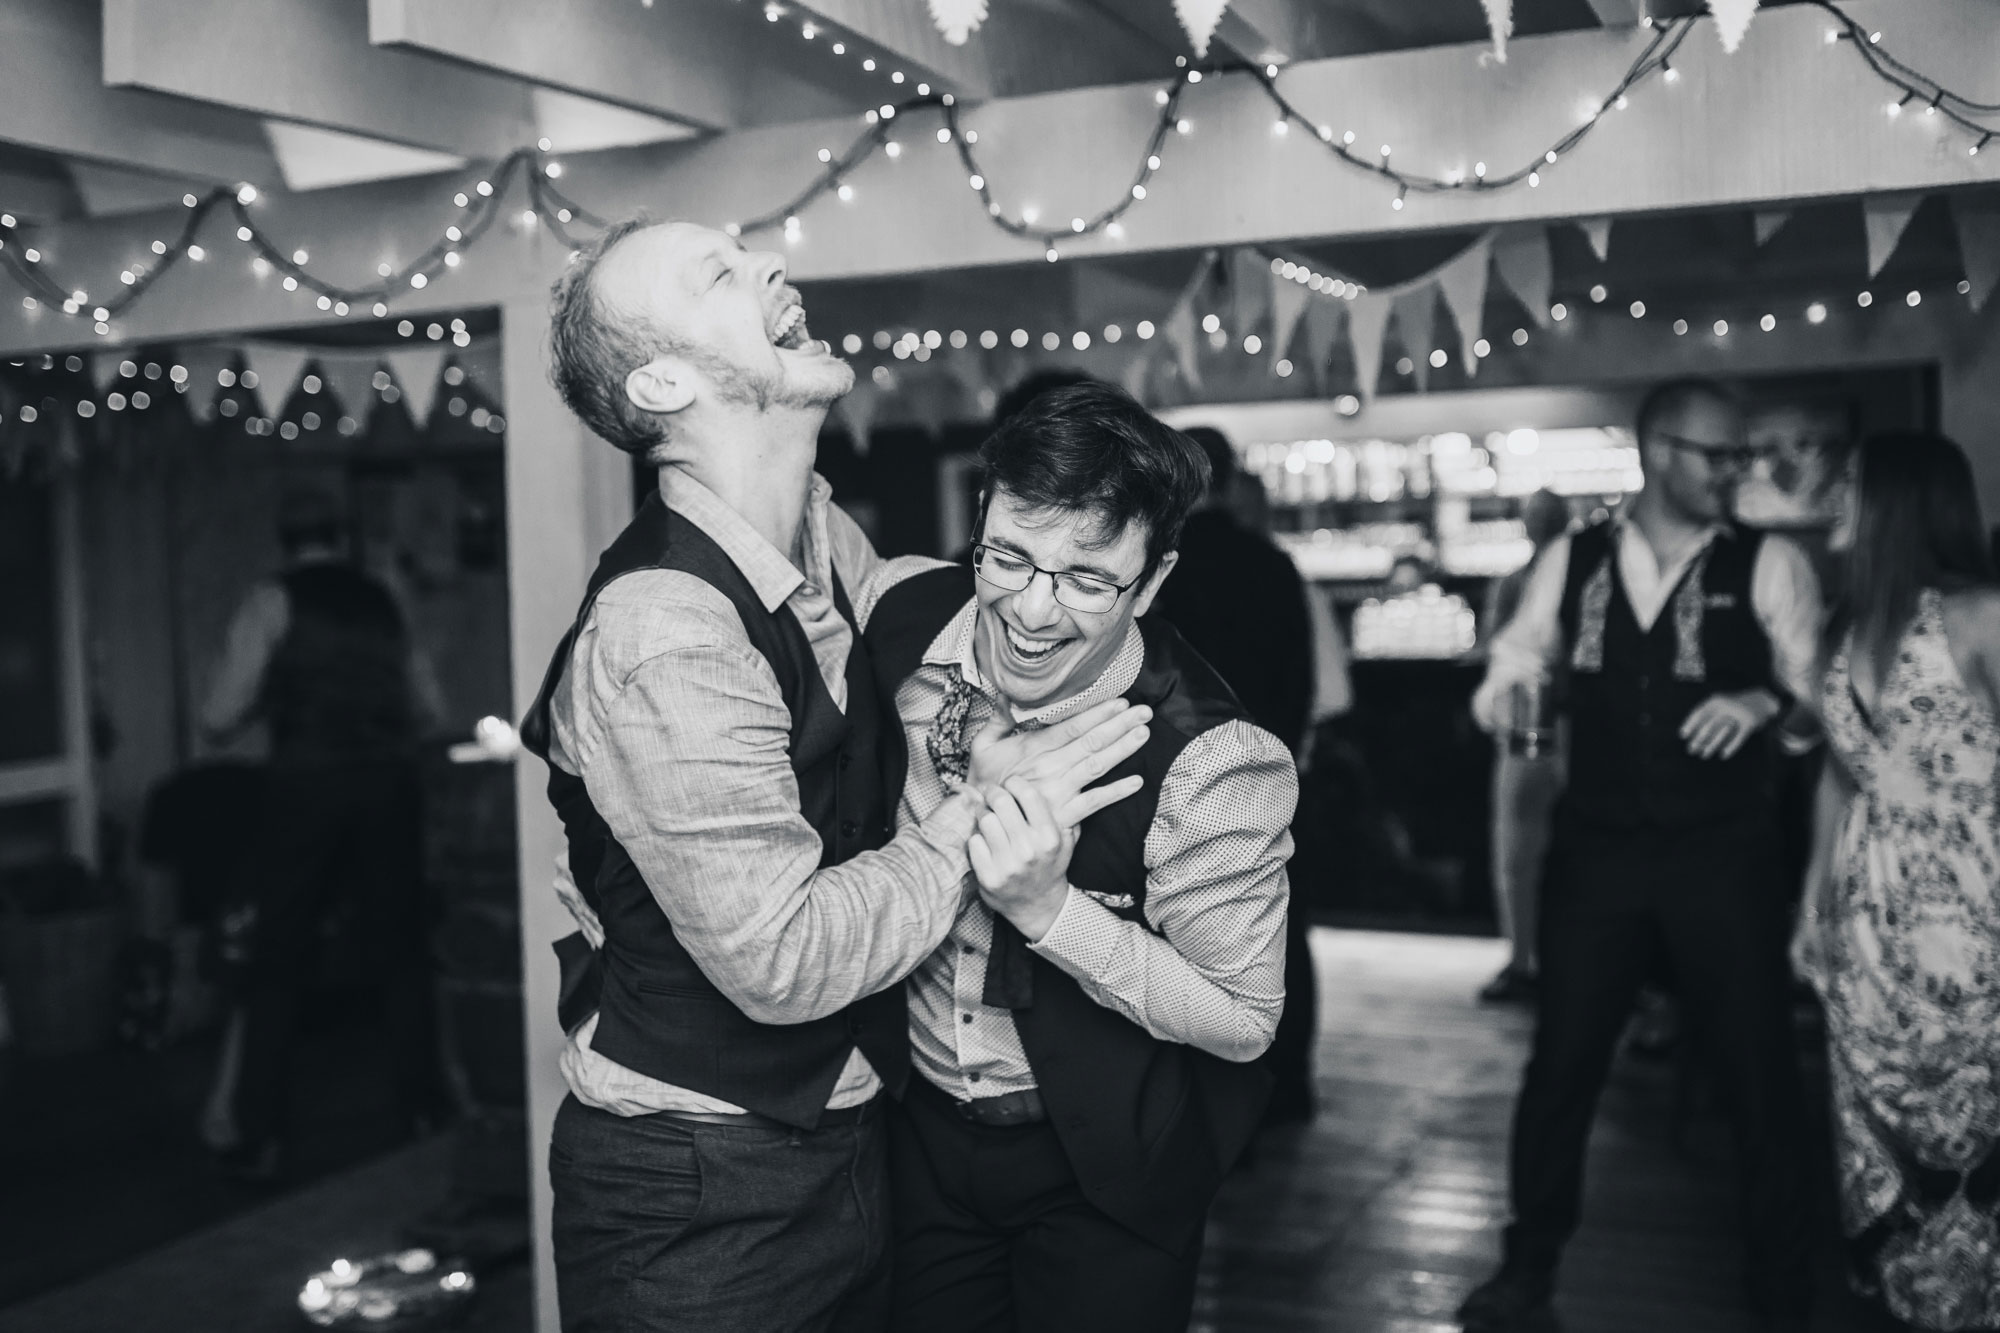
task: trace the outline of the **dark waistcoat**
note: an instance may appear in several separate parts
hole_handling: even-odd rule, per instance
[[[600,1014],[592,1049],[639,1073],[718,1098],[797,1127],[814,1127],[850,1053],[858,1044],[888,1088],[899,1091],[908,1073],[906,1001],[900,985],[856,1002],[840,1012],[799,1024],[764,1024],[748,1017],[706,977],[681,943],[638,870],[599,815],[582,780],[550,764],[549,795],[566,828],[572,876],[604,927],[604,948],[593,953],[579,933],[556,943],[564,967],[559,1015],[567,1030],[595,1010]],[[848,710],[843,714],[826,689],[808,639],[788,606],[769,613],[739,569],[709,536],[654,495],[602,557],[572,628],[561,642],[521,730],[527,749],[548,759],[550,696],[568,667],[574,639],[601,589],[622,574],[648,569],[676,570],[700,578],[733,603],[751,643],[776,673],[791,719],[789,753],[804,816],[822,840],[822,868],[884,845],[889,834],[882,754],[902,747],[880,745],[882,720],[866,647],[857,634],[847,665]],[[837,576],[833,592],[842,616],[853,619]]]
[[[1574,817],[1605,827],[1692,827],[1762,812],[1772,799],[1774,760],[1770,727],[1753,737],[1730,760],[1700,759],[1690,756],[1679,729],[1695,707],[1714,694],[1764,687],[1785,696],[1773,679],[1771,645],[1751,606],[1752,575],[1762,536],[1740,527],[1718,535],[1692,563],[1650,629],[1642,631],[1617,571],[1615,526],[1607,522],[1586,529],[1572,539],[1561,617],[1567,660],[1572,753],[1566,807]]]
[[[408,751],[414,732],[408,665],[408,638],[403,618],[387,588],[374,577],[348,564],[310,564],[282,576],[289,617],[288,630],[273,656],[262,686],[264,711],[269,721],[274,761],[279,764],[337,762],[397,755]]]
[[[1271,1081],[1263,1060],[1234,1064],[1183,1044],[1160,1041],[1123,1016],[1092,1001],[1070,975],[1028,949],[1011,923],[996,918],[992,968],[1009,956],[1028,969],[1027,1002],[1012,1009],[1017,1031],[1059,1138],[1087,1197],[1115,1221],[1176,1252],[1197,1235],[1217,1187],[1257,1127]],[[1154,708],[1148,744],[1103,780],[1139,773],[1146,784],[1139,793],[1094,815],[1082,824],[1067,878],[1080,890],[1131,897],[1119,916],[1146,926],[1144,844],[1166,773],[1188,742],[1216,725],[1248,716],[1221,679],[1163,620],[1140,620],[1146,650],[1140,673],[1124,698]],[[894,715],[894,687],[916,669],[929,645],[973,595],[972,572],[956,566],[915,576],[888,592],[871,617],[867,635],[887,711]],[[892,796],[899,796],[901,772],[892,767]]]

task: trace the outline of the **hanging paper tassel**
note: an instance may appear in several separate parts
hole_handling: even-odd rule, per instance
[[[1227,7],[1227,0],[1174,0],[1173,6],[1177,17],[1187,34],[1195,54],[1199,58],[1206,58],[1210,41]]]
[[[926,0],[934,23],[949,44],[960,47],[966,43],[971,32],[976,31],[986,19],[988,8],[986,0]]]
[[[1506,61],[1506,47],[1513,30],[1512,0],[1482,0],[1493,39],[1492,59],[1501,63]]]
[[[1719,37],[1726,53],[1733,54],[1737,51],[1750,25],[1759,0],[1708,0],[1708,7],[1716,22]]]

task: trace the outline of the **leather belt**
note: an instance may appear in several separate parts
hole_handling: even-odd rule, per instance
[[[1030,1088],[997,1096],[952,1102],[953,1109],[960,1118],[972,1123],[990,1127],[1006,1127],[1046,1122],[1049,1116],[1038,1088]]]
[[[792,1130],[799,1128],[777,1119],[753,1112],[732,1113],[664,1110],[656,1114],[681,1122],[700,1124]],[[815,1128],[823,1129],[859,1123],[872,1117],[880,1096],[855,1106],[825,1109],[821,1113]]]

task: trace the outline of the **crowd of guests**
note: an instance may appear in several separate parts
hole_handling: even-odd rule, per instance
[[[879,558],[812,468],[820,424],[853,375],[807,328],[781,260],[698,226],[623,224],[582,252],[556,291],[554,362],[563,397],[596,434],[657,466],[660,485],[604,557],[522,728],[568,834],[554,884],[579,929],[561,943],[564,1102],[549,1153],[564,1329],[1184,1329],[1210,1200],[1260,1125],[1312,1116],[1313,966],[1285,864],[1312,722],[1349,704],[1331,618],[1243,506],[1233,448],[1216,431],[1175,432],[1113,387],[1058,383],[1009,406],[989,439],[975,543],[963,561]],[[1737,522],[1734,494],[1754,456],[1739,399],[1718,383],[1683,379],[1650,391],[1634,423],[1646,485],[1614,515],[1575,529],[1554,496],[1527,505],[1534,559],[1492,590],[1488,671],[1472,708],[1496,739],[1494,857],[1509,962],[1482,997],[1535,1004],[1534,1040],[1513,1125],[1503,1263],[1459,1311],[1470,1333],[1543,1327],[1581,1207],[1587,1139],[1615,1051],[1641,990],[1666,975],[1691,1041],[1715,1068],[1737,1136],[1746,1300],[1768,1328],[1805,1329],[1813,1290],[1805,1100],[1793,1023],[1796,974],[1824,1005],[1844,1230],[1854,1283],[1900,1320],[1927,1331],[2000,1328],[2000,597],[1965,455],[1934,434],[1877,435],[1853,449],[1834,598],[1798,541]],[[255,835],[255,939],[210,1138],[239,1173],[269,1177],[282,1144],[300,957],[343,864],[364,855],[396,949],[383,962],[406,1114],[419,1123],[437,1107],[414,911],[416,804],[408,756],[419,685],[393,599],[345,562],[333,517],[309,506],[287,516],[291,563],[241,609],[207,723],[218,734],[263,715],[275,729],[274,808]],[[1805,884],[1784,870],[1780,766],[1824,747]]]
[[[1843,516],[1833,532],[1839,595],[1827,600],[1808,554],[1790,537],[1753,531],[1732,518],[1735,489],[1753,458],[1739,400],[1720,384],[1687,379],[1651,391],[1636,422],[1646,487],[1614,517],[1545,541],[1509,598],[1474,712],[1488,729],[1511,737],[1548,725],[1543,697],[1559,696],[1567,724],[1566,787],[1552,804],[1564,747],[1536,759],[1503,752],[1494,787],[1503,921],[1539,916],[1487,998],[1534,998],[1537,1024],[1511,1139],[1509,1223],[1500,1270],[1466,1299],[1459,1317],[1478,1333],[1543,1326],[1564,1245],[1579,1224],[1586,1139],[1620,1034],[1662,954],[1688,1033],[1720,1078],[1736,1133],[1746,1299],[1767,1328],[1805,1329],[1811,1302],[1810,1177],[1792,1014],[1794,970],[1816,990],[1825,1013],[1841,1215],[1852,1285],[1911,1328],[1966,1331],[2000,1326],[2000,789],[2000,600],[1966,455],[1935,434],[1871,436],[1854,450]],[[1779,804],[1781,764],[1825,741],[1806,882],[1785,873]]]

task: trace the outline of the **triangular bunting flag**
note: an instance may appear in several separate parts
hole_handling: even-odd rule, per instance
[[[1868,276],[1871,280],[1879,273],[1895,250],[1911,218],[1922,200],[1922,195],[1907,193],[1866,197],[1862,202],[1867,245]]]
[[[1963,270],[1969,284],[1968,299],[1974,311],[1980,310],[2000,280],[2000,199],[1991,194],[1977,195],[1955,193],[1948,197],[1958,238]]]
[[[365,424],[379,400],[379,392],[373,384],[373,377],[382,364],[376,352],[337,352],[322,350],[315,359],[331,393],[339,403],[344,414]]]
[[[192,417],[204,423],[213,418],[215,401],[222,390],[218,373],[233,366],[237,354],[233,347],[211,343],[190,343],[177,348],[175,361],[187,370],[184,400]]]
[[[501,345],[499,337],[475,337],[468,346],[458,351],[454,357],[469,378],[488,399],[497,404],[502,402],[504,382],[501,367]]]
[[[1231,309],[1230,332],[1238,340],[1259,330],[1271,311],[1270,260],[1253,247],[1244,246],[1231,250],[1227,273],[1230,290]]]
[[[1611,219],[1607,218],[1577,219],[1575,224],[1584,234],[1595,256],[1600,263],[1607,262],[1611,235]]]
[[[1468,376],[1476,373],[1478,361],[1473,345],[1480,337],[1491,252],[1492,238],[1490,232],[1437,272],[1438,286],[1451,313],[1459,335],[1462,364]]]
[[[1503,229],[1494,247],[1494,263],[1501,280],[1522,304],[1537,326],[1547,328],[1550,322],[1550,294],[1552,283],[1552,264],[1546,230],[1541,223],[1525,223]]]
[[[1414,378],[1420,391],[1426,389],[1430,367],[1429,358],[1432,350],[1437,291],[1434,285],[1426,283],[1401,293],[1392,298],[1398,328],[1405,351],[1412,361]]]
[[[310,349],[293,344],[275,343],[245,343],[242,348],[246,370],[255,373],[259,381],[254,392],[263,405],[264,415],[276,417],[283,412],[286,403],[312,353]]]
[[[1185,295],[1176,304],[1161,324],[1161,333],[1173,350],[1184,382],[1190,389],[1199,390],[1202,385],[1196,341],[1196,327],[1191,298]]]
[[[385,353],[412,421],[420,430],[426,425],[435,397],[446,350],[442,345],[427,344],[393,349]]]
[[[1316,391],[1323,391],[1327,379],[1331,353],[1337,342],[1345,302],[1334,298],[1312,297],[1304,314],[1307,365]]]
[[[1196,56],[1203,59],[1207,55],[1211,38],[1227,6],[1226,0],[1173,0],[1174,11],[1185,31]]]
[[[1152,361],[1151,353],[1141,352],[1129,361],[1120,376],[1122,386],[1129,396],[1143,404],[1147,403],[1147,390]]]
[[[1791,214],[1790,210],[1761,210],[1753,213],[1753,228],[1755,244],[1760,247],[1767,243],[1789,220]]]
[[[1513,31],[1512,0],[1482,0],[1493,42],[1493,48],[1490,54],[1491,59],[1505,64],[1507,42]],[[1485,61],[1489,56],[1481,55],[1481,62]]]
[[[1270,304],[1272,311],[1271,357],[1273,364],[1285,358],[1294,332],[1300,318],[1313,298],[1304,284],[1273,274],[1271,278]]]
[[[1708,0],[1708,7],[1715,20],[1720,41],[1726,53],[1733,54],[1738,50],[1757,9],[1758,0]]]
[[[1368,292],[1345,303],[1349,308],[1349,336],[1357,374],[1357,392],[1364,403],[1372,402],[1379,378],[1382,344],[1393,299]]]
[[[866,457],[869,452],[872,423],[880,403],[881,391],[871,378],[857,378],[853,388],[835,404],[834,410],[847,430],[852,448],[857,456]]]

